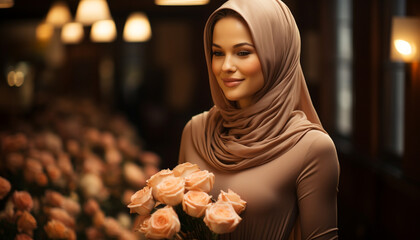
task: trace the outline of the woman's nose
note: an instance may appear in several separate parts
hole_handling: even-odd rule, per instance
[[[223,63],[222,67],[222,71],[229,72],[235,71],[236,69],[236,67],[232,60],[233,60],[231,56],[226,55],[226,56]]]

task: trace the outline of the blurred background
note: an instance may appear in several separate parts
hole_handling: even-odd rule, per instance
[[[128,230],[135,220],[117,214],[128,211],[121,197],[139,189],[144,183],[133,180],[125,170],[126,164],[134,163],[146,177],[163,168],[173,168],[177,162],[179,144],[183,127],[192,116],[209,109],[212,105],[203,48],[203,30],[206,19],[224,0],[201,1],[202,5],[186,0],[181,6],[167,5],[157,0],[62,0],[0,0],[0,134],[2,145],[0,160],[0,176],[10,180],[13,190],[0,201],[0,211],[8,206],[8,197],[16,190],[28,190],[39,205],[55,205],[47,201],[46,192],[51,189],[79,203],[82,209],[74,215],[75,219],[93,215],[83,207],[92,197],[98,201],[103,213],[119,221]],[[420,196],[420,128],[418,122],[420,115],[420,0],[284,0],[294,15],[301,34],[302,45],[301,62],[312,99],[323,124],[336,143],[341,167],[340,184],[338,198],[340,239],[415,239],[417,234]],[[16,216],[9,221],[10,238],[19,233],[45,238],[46,224],[53,214],[34,205],[33,214],[38,221],[37,228],[31,231],[17,230]],[[103,185],[111,190],[104,196],[92,193],[80,184],[79,179],[93,173],[102,177]],[[99,225],[91,221],[72,228],[80,240],[99,233]],[[59,162],[60,156],[66,156],[63,161],[72,165],[72,172],[61,169],[60,182],[47,166]],[[45,180],[27,173],[28,159],[39,159],[41,172],[45,173]],[[99,238],[118,238],[110,229]],[[4,224],[0,231],[4,233],[6,228]]]

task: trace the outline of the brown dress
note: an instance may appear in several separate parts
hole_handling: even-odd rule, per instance
[[[334,144],[323,128],[312,104],[300,64],[300,35],[294,19],[290,11],[284,3],[278,0],[229,0],[218,9],[209,17],[204,30],[204,47],[209,77],[209,82],[214,106],[209,111],[193,117],[184,129],[181,143],[179,163],[189,162],[198,164],[202,170],[206,169],[214,173],[216,177],[212,194],[215,199],[221,190],[226,191],[230,188],[241,196],[248,204],[246,211],[242,215],[243,219],[239,226],[233,233],[222,236],[222,239],[250,239],[254,240],[287,239],[334,239],[338,236],[336,199],[339,175],[339,165]],[[234,10],[247,23],[260,61],[264,79],[264,87],[255,94],[255,102],[246,108],[238,109],[235,104],[225,98],[211,69],[211,60],[212,30],[217,18],[217,14],[224,9]]]
[[[338,181],[339,169],[335,148],[329,136],[320,131],[314,130],[307,132],[294,147],[278,158],[260,166],[237,172],[224,172],[214,168],[194,148],[191,124],[190,121],[184,129],[181,145],[180,163],[185,162],[195,163],[202,169],[207,169],[215,174],[215,183],[211,195],[216,199],[221,190],[227,191],[229,188],[240,195],[247,203],[247,210],[241,215],[243,219],[236,230],[232,233],[222,237],[221,239],[255,240],[260,239],[268,240],[273,239],[288,239],[299,214],[302,239],[337,239],[336,193]],[[206,113],[195,116],[194,118],[206,118]]]

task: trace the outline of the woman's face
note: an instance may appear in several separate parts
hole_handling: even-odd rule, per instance
[[[250,33],[248,27],[245,22],[238,18],[233,16],[227,16],[217,21],[214,27],[212,43],[212,70],[222,91],[228,100],[237,102],[239,107],[243,108],[252,104],[255,93],[263,87],[264,83],[263,75],[259,59]]]

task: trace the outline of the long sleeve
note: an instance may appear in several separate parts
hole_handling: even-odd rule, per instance
[[[336,152],[335,147],[330,137],[324,134],[319,134],[312,142],[302,167],[301,173],[298,177],[296,184],[298,201],[301,235],[302,239],[338,239],[337,216],[337,196],[339,176],[339,165]]]

